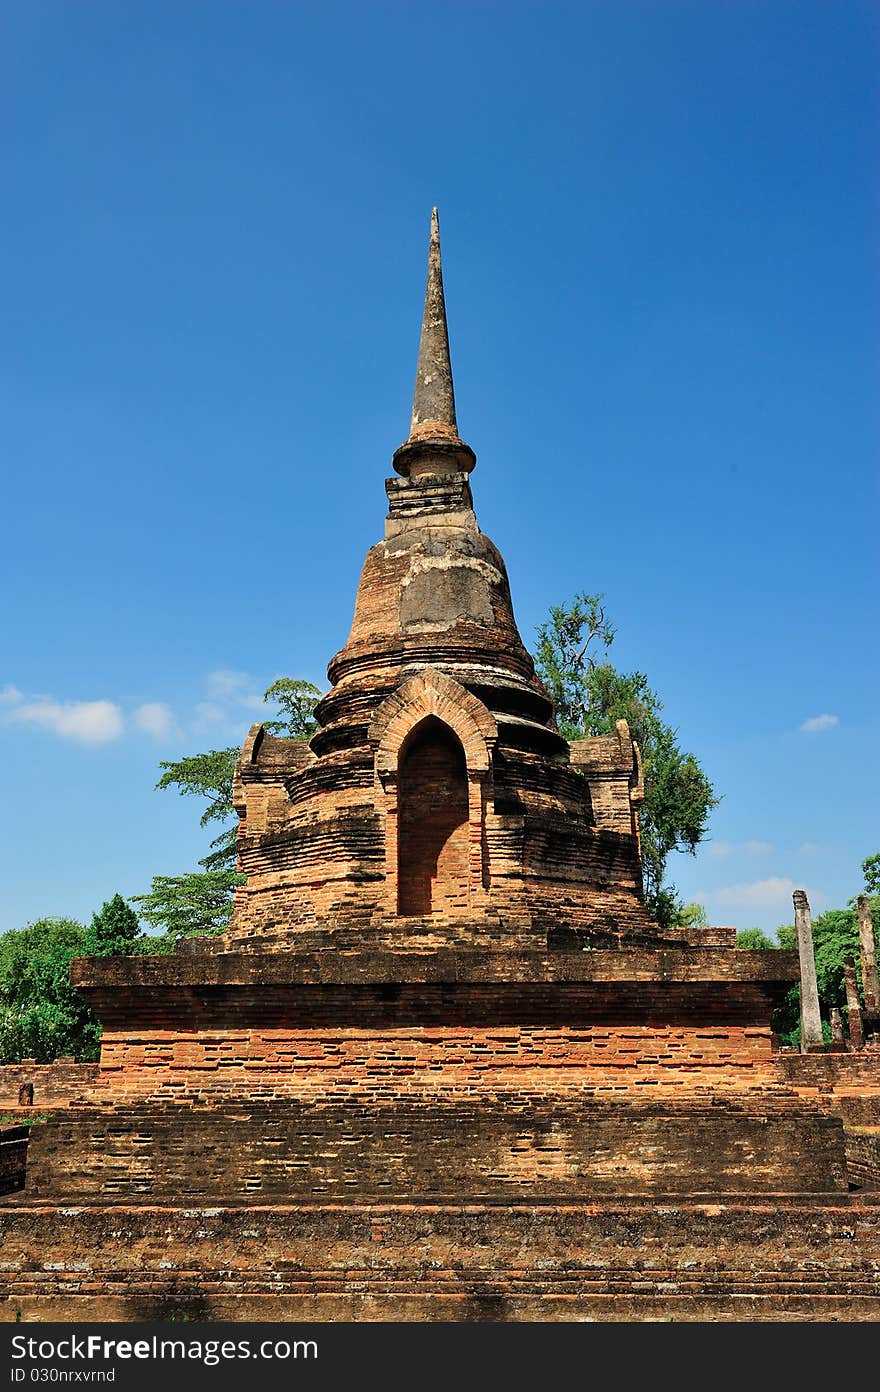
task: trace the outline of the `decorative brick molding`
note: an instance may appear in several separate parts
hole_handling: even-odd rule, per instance
[[[368,738],[375,751],[376,774],[381,784],[396,772],[401,746],[417,725],[428,716],[435,716],[455,733],[464,748],[469,773],[487,773],[491,770],[492,753],[498,738],[497,723],[485,705],[453,678],[435,669],[429,668],[404,681],[379,707],[369,727]]]

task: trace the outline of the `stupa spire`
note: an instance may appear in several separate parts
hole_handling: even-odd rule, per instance
[[[456,416],[443,282],[438,213],[437,207],[432,208],[426,291],[411,422],[410,439],[426,433],[450,433],[457,439]]]
[[[399,473],[408,475],[470,471],[475,463],[473,452],[458,436],[442,270],[438,210],[434,206],[431,217],[426,290],[409,439],[394,453],[394,467]]]

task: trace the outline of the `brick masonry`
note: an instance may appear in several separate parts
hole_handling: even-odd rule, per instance
[[[357,1203],[384,1199],[396,1202],[455,1200],[465,1193],[471,1202],[512,1201],[527,1193],[532,1201],[557,1201],[622,1192],[663,1196],[689,1194],[846,1192],[848,1184],[841,1121],[807,1106],[794,1107],[787,1096],[609,1099],[600,1095],[542,1101],[532,1093],[485,1089],[467,1099],[367,1094],[356,1101],[339,1096],[197,1105],[157,1101],[64,1109],[31,1130],[28,1164],[28,1203],[52,1202],[61,1189],[70,1203],[193,1203],[258,1200]]]
[[[635,1197],[564,1203],[333,1206],[326,1203],[253,1205],[0,1208],[0,1237],[5,1277],[0,1309],[7,1320],[144,1319],[395,1320],[875,1320],[877,1316],[880,1207],[861,1196],[841,1194],[836,1197],[649,1201]]]
[[[50,1064],[41,1064],[26,1059],[18,1064],[0,1065],[0,1112],[11,1108],[17,1111],[20,1085],[30,1083],[34,1086],[33,1108],[36,1113],[42,1108],[78,1097],[92,1088],[98,1077],[98,1063],[78,1063],[72,1058],[61,1058]]]
[[[74,962],[71,977],[104,1024],[100,1070],[80,1093],[57,1072],[58,1104],[29,1131],[26,1188],[0,1199],[1,1309],[6,1318],[535,1319],[653,1318],[876,1319],[880,1309],[880,1212],[876,1184],[876,1058],[793,1061],[772,1051],[769,1016],[797,976],[795,954],[735,951],[733,929],[661,930],[644,907],[638,816],[644,793],[640,753],[624,721],[603,737],[566,742],[517,630],[503,558],[477,525],[469,479],[476,458],[456,426],[435,220],[413,430],[394,456],[384,537],[366,555],[348,641],[327,668],[331,689],[315,711],[319,727],[308,745],[251,728],[233,780],[243,885],[227,934],[186,944],[176,956]],[[12,1188],[24,1138],[6,1140]]]

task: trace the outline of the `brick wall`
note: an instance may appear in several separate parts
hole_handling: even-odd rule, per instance
[[[132,1096],[189,1093],[208,1097],[219,1089],[247,1097],[347,1098],[354,1106],[377,1095],[467,1097],[487,1091],[561,1097],[600,1088],[610,1095],[635,1091],[692,1092],[712,1088],[776,1090],[779,1084],[771,1053],[769,1029],[743,1026],[686,1027],[678,1025],[576,1026],[503,1023],[481,1027],[469,1025],[367,1025],[370,1015],[380,1018],[381,1000],[363,1001],[363,1026],[263,1027],[248,1029],[204,1026],[194,1033],[143,1020],[138,1028],[119,1031],[108,1025],[102,1043],[101,1089]]]
[[[98,1063],[78,1063],[72,1058],[63,1057],[49,1064],[38,1064],[32,1060],[25,1060],[17,1064],[0,1065],[0,1109],[18,1108],[19,1087],[23,1083],[32,1083],[34,1087],[34,1109],[80,1096],[91,1087],[98,1075]]]
[[[852,1179],[870,1190],[880,1190],[880,1128],[872,1131],[862,1131],[846,1130],[845,1135],[846,1159],[848,1173]]]
[[[840,1086],[866,1084],[880,1087],[880,1049],[872,1047],[850,1053],[819,1053],[802,1055],[798,1053],[781,1053],[777,1055],[777,1063],[781,1076],[794,1085],[800,1087],[818,1087],[824,1085]]]
[[[485,1085],[553,1094],[593,1087],[622,1088],[774,1087],[782,1083],[773,1059],[768,1021],[773,1001],[787,984],[765,976],[786,964],[766,961],[769,954],[695,951],[662,953],[580,953],[543,956],[462,953],[203,955],[74,963],[74,978],[103,1022],[101,1085],[137,1095],[164,1089],[208,1094],[217,1087],[264,1095],[321,1096],[327,1088],[357,1098],[362,1090],[466,1094]]]
[[[326,1100],[259,1102],[237,1099],[225,1107],[165,1102],[62,1109],[31,1129],[27,1184],[28,1202],[107,1203],[271,1200],[347,1203],[384,1199],[391,1201],[545,1201],[608,1194],[826,1193],[847,1190],[842,1124],[837,1119],[773,1096],[681,1102],[607,1100],[599,1097],[540,1099],[525,1091],[498,1097],[489,1089],[465,1099],[384,1098],[366,1093],[356,1107],[331,1095]]]

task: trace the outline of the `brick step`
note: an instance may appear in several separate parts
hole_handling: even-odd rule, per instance
[[[506,1272],[463,1272],[445,1281],[420,1272],[386,1279],[376,1275],[316,1274],[299,1280],[274,1278],[270,1273],[246,1273],[210,1277],[198,1269],[184,1269],[155,1275],[139,1270],[124,1272],[95,1269],[75,1277],[49,1273],[4,1273],[4,1294],[12,1295],[56,1293],[74,1295],[92,1290],[132,1295],[158,1294],[179,1287],[196,1288],[207,1297],[243,1292],[282,1295],[358,1294],[403,1295],[445,1295],[496,1296],[501,1292],[513,1295],[728,1295],[813,1295],[874,1297],[880,1302],[880,1276],[869,1274],[827,1278],[819,1273],[794,1278],[788,1273],[712,1273],[691,1277],[672,1272],[656,1279],[621,1274],[601,1277],[567,1273],[545,1274],[535,1279],[511,1278]]]
[[[670,1108],[662,1103],[578,1102],[569,1105],[556,1098],[518,1108],[484,1097],[478,1101],[440,1106],[409,1106],[398,1097],[394,1108],[296,1104],[244,1104],[234,1112],[170,1106],[63,1110],[32,1130],[28,1148],[26,1199],[120,1203],[169,1197],[197,1202],[209,1200],[327,1198],[342,1202],[378,1198],[439,1201],[454,1197],[476,1203],[526,1195],[537,1199],[622,1192],[810,1191],[846,1190],[848,1180],[841,1121],[801,1102],[752,1108],[725,1098]]]
[[[725,1318],[876,1319],[880,1312],[880,1197],[868,1202],[851,1195],[816,1195],[812,1202],[764,1196],[725,1201],[619,1199],[595,1204],[343,1208],[339,1205],[253,1208],[64,1207],[0,1209],[0,1318],[45,1319],[435,1319]]]

